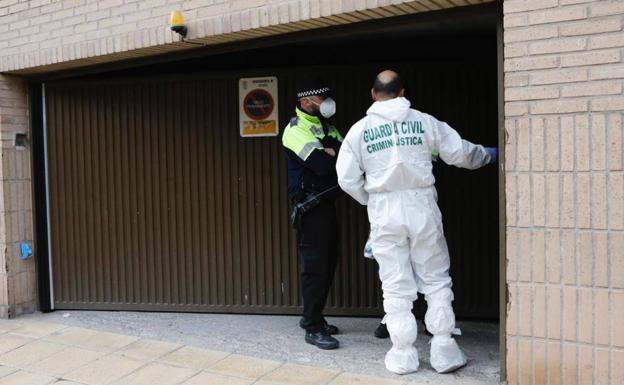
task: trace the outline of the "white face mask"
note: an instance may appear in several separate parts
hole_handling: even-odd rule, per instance
[[[310,99],[307,99],[311,102],[316,105],[319,106],[319,110],[321,115],[326,118],[330,118],[331,117],[335,114],[336,110],[336,104],[334,100],[332,98],[328,97],[323,102],[319,104]]]

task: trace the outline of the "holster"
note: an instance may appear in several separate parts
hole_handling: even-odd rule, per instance
[[[292,207],[290,217],[290,222],[292,227],[297,230],[301,230],[301,224],[302,218],[304,214],[320,204],[321,200],[316,194],[306,193],[302,191],[294,196],[292,200]]]

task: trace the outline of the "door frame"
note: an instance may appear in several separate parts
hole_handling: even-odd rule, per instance
[[[508,289],[506,279],[507,258],[506,257],[506,205],[505,152],[506,140],[504,102],[504,42],[503,15],[501,8],[497,21],[497,50],[498,104],[498,149],[499,159],[498,163],[499,211],[499,343],[500,365],[500,382],[506,381],[506,333],[508,293]]]
[[[39,310],[43,312],[54,311],[52,283],[52,257],[50,247],[50,228],[49,224],[47,156],[45,121],[45,81],[64,79],[138,67],[148,64],[163,63],[244,50],[254,47],[267,47],[310,40],[310,30],[288,34],[218,45],[209,47],[209,52],[205,49],[195,49],[184,52],[169,53],[155,57],[134,59],[113,63],[108,63],[90,67],[35,75],[29,78],[30,123],[32,144],[31,156],[32,166],[33,217],[36,254]],[[419,23],[419,28],[443,31],[445,27],[467,17],[482,17],[485,11],[496,14],[496,32],[498,92],[498,128],[499,168],[498,172],[499,220],[499,332],[500,382],[506,381],[506,323],[508,296],[508,290],[506,280],[506,242],[505,147],[506,141],[504,103],[504,54],[502,2],[495,1],[483,5],[460,7],[406,16],[394,17],[392,28],[405,28]],[[384,19],[353,24],[313,30],[315,37],[322,38],[338,37],[360,32],[368,33],[389,28]]]

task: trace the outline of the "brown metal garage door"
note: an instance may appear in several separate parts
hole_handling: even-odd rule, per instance
[[[292,233],[289,229],[284,160],[278,138],[260,139],[241,139],[238,132],[235,78],[168,81],[49,85],[46,94],[48,119],[51,225],[55,308],[66,308],[254,312],[295,312],[299,303],[297,267]],[[344,259],[344,278],[365,290],[351,290],[345,285],[337,285],[332,304],[333,310],[363,314],[374,312],[378,304],[374,267]],[[350,204],[342,206],[343,215],[361,217],[362,212]],[[347,231],[352,234],[364,234],[366,223],[362,220]],[[350,247],[361,248],[363,238],[356,238],[342,248],[352,255]]]
[[[75,81],[46,84],[46,107],[49,163],[50,219],[54,301],[55,309],[95,309],[270,313],[299,313],[298,267],[293,232],[289,229],[284,158],[279,138],[241,139],[238,133],[237,78],[251,74],[224,72],[215,75],[103,81]],[[468,178],[445,168],[438,172],[442,204],[451,207],[446,225],[451,251],[472,261],[454,266],[457,314],[461,317],[497,318],[497,224],[492,222],[490,233],[477,235],[478,228],[448,233],[455,225],[467,225],[461,214],[465,202],[456,201],[453,190],[483,182],[484,176]],[[360,257],[368,226],[364,209],[345,197],[339,201],[341,224],[341,260],[327,313],[361,315],[380,313],[381,303],[375,263]],[[431,64],[418,68],[412,65],[401,66],[408,83],[420,87],[413,97],[473,125],[467,128],[496,132],[496,111],[479,101],[466,101],[467,107],[455,104],[435,84],[442,84],[464,97],[481,95],[496,105],[487,68]],[[334,85],[341,110],[336,122],[344,131],[363,114],[368,105],[369,82],[375,66],[316,68]],[[296,69],[256,73],[279,77],[281,125],[291,116]],[[487,207],[495,196],[473,197],[476,207]],[[481,131],[473,131],[472,140],[478,140]],[[463,71],[473,71],[467,80]]]

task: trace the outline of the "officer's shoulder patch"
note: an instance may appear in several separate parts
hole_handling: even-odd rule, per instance
[[[298,123],[299,118],[297,117],[292,117],[290,121],[290,125],[293,126],[297,125]]]

